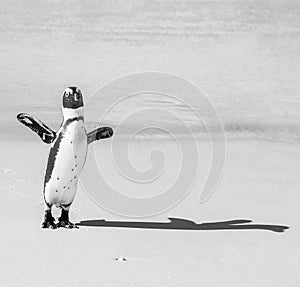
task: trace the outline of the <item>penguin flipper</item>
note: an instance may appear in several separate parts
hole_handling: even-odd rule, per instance
[[[94,141],[98,140],[112,137],[113,133],[113,129],[109,127],[100,127],[88,133],[87,138],[88,136],[88,144],[92,143]]]
[[[21,113],[17,115],[17,120],[23,124],[28,127],[33,131],[38,134],[42,141],[48,144],[52,143],[55,139],[56,137],[56,133],[50,128],[40,121],[36,119],[32,116],[28,114],[24,113]]]

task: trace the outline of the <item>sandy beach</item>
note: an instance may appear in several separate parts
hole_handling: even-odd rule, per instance
[[[299,180],[300,104],[300,4],[297,0],[212,1],[208,0],[100,1],[13,1],[3,0],[0,12],[0,81],[1,85],[0,124],[0,220],[1,224],[0,257],[0,285],[7,286],[223,286],[300,286],[300,208]],[[78,86],[82,91],[85,103],[85,123],[89,131],[96,126],[111,103],[115,103],[101,124],[114,127],[115,153],[121,157],[128,154],[131,164],[141,172],[152,168],[153,160],[161,160],[149,154],[156,146],[165,152],[166,162],[161,176],[145,185],[125,178],[132,170],[126,168],[120,171],[116,167],[110,139],[96,142],[89,149],[87,164],[96,158],[98,175],[86,165],[81,178],[81,184],[70,212],[71,220],[78,224],[78,229],[45,230],[40,228],[43,218],[43,177],[50,147],[16,120],[17,113],[26,112],[41,120],[57,131],[61,122],[62,93],[69,86]],[[190,176],[197,161],[199,173],[192,188],[179,203],[160,213],[145,217],[122,216],[109,208],[101,201],[108,186],[129,197],[145,197],[159,194],[166,190],[178,176],[182,159],[178,144],[161,134],[162,130],[169,132],[191,151],[195,142],[199,150],[198,158],[190,156],[184,171]],[[226,159],[223,175],[214,194],[205,203],[199,203],[200,194],[210,168],[212,157],[211,144],[206,133],[206,126],[214,127],[216,114],[223,124],[226,141]],[[206,97],[196,97],[181,86],[175,86],[165,81],[172,93],[160,93],[157,82],[134,97],[129,98],[133,88],[144,82],[144,78],[121,87],[117,85],[108,93],[97,93],[101,88],[127,75],[137,75],[149,71],[173,75],[196,87]],[[144,132],[127,148],[126,136]],[[207,120],[205,127],[193,112],[197,108]],[[202,99],[208,99],[218,113],[211,113]],[[100,175],[105,178],[106,186],[97,180]],[[192,132],[187,134],[184,124],[191,127]],[[59,217],[59,210],[54,209],[54,217]],[[126,98],[120,103],[116,103],[122,95]],[[147,129],[154,124],[158,129]],[[152,109],[165,112],[154,113]]]
[[[49,147],[37,139],[30,142],[1,142],[1,215],[2,221],[1,257],[0,266],[2,282],[7,286],[81,286],[85,284],[92,286],[100,284],[107,286],[229,286],[237,285],[252,286],[299,286],[299,271],[299,194],[297,189],[299,148],[295,145],[252,141],[233,141],[228,143],[227,163],[222,180],[215,194],[204,204],[198,204],[200,179],[187,197],[172,210],[154,217],[143,219],[128,219],[109,213],[92,202],[81,188],[70,213],[73,221],[85,225],[75,230],[42,230],[40,226],[43,214],[42,195],[42,182],[44,167]],[[168,217],[193,221],[195,224],[212,223],[187,230],[188,224],[174,221],[175,230],[170,227]],[[109,149],[109,143],[100,144],[102,149]],[[151,224],[141,224],[134,228],[134,222],[147,222]],[[171,149],[171,143],[165,143],[165,149]],[[128,261],[115,261],[120,257],[124,257]],[[235,225],[244,227],[231,229]],[[257,225],[251,229],[250,224]]]

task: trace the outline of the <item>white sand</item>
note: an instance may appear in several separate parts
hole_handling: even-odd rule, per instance
[[[300,28],[299,1],[189,1],[88,1],[15,1],[2,0],[0,14],[1,101],[0,112],[0,221],[2,225],[0,245],[0,286],[203,286],[300,286],[300,240],[299,145],[252,141],[230,141],[228,145],[227,162],[223,178],[214,196],[203,205],[197,203],[204,177],[200,178],[191,193],[175,208],[163,214],[142,221],[167,223],[169,217],[188,219],[197,223],[236,220],[252,220],[254,224],[285,225],[291,227],[282,233],[265,230],[204,230],[206,225],[199,225],[200,230],[167,230],[168,224],[159,226],[166,229],[138,229],[128,228],[137,220],[114,215],[94,204],[83,191],[79,191],[71,210],[71,218],[74,222],[105,219],[110,222],[93,222],[110,226],[81,227],[77,230],[42,230],[40,226],[43,217],[42,190],[44,169],[49,148],[16,121],[17,112],[29,112],[54,128],[58,128],[61,118],[61,93],[68,85],[76,85],[82,89],[86,102],[95,90],[117,78],[143,71],[157,71],[175,74],[201,87],[215,105],[223,121],[228,138],[250,137],[299,143],[300,46],[299,35]],[[107,159],[101,166],[114,185],[123,187],[129,194],[148,193],[149,189],[132,188],[118,176]],[[145,169],[149,163],[146,157],[139,157],[151,144],[146,142],[136,146],[133,163]],[[109,97],[98,98],[98,103],[85,111],[92,121],[97,121],[100,109],[105,109]],[[207,144],[202,141],[200,170],[205,173],[209,160]],[[110,158],[109,140],[99,152],[100,157]],[[109,221],[125,221],[127,227],[117,228]],[[174,146],[160,141],[170,153],[177,154]],[[118,125],[118,110],[109,125]],[[168,166],[174,168],[178,159],[174,156]],[[185,100],[189,95],[183,92],[181,99]],[[200,104],[197,98],[191,106]],[[96,191],[101,192],[101,186],[95,186]],[[140,126],[149,126],[146,120]],[[166,172],[168,181],[172,176]],[[160,123],[166,120],[158,117]]]
[[[159,216],[139,220],[152,222],[168,222],[167,217],[174,217],[192,220],[197,223],[245,219],[250,219],[256,224],[285,225],[291,227],[283,233],[261,230],[188,230],[141,229],[106,227],[81,227],[77,230],[44,230],[39,227],[43,217],[42,194],[42,184],[44,167],[49,147],[36,140],[31,142],[1,142],[0,147],[0,199],[2,204],[0,215],[2,228],[0,246],[0,278],[2,286],[194,286],[299,286],[300,249],[299,244],[300,213],[299,176],[298,172],[300,152],[298,145],[251,141],[232,141],[228,143],[227,162],[223,178],[214,196],[203,205],[197,203],[201,179],[195,186],[192,192],[175,208]],[[95,205],[80,189],[76,200],[72,207],[71,219],[76,222],[92,219],[129,222],[138,220],[125,218],[111,214]],[[102,148],[108,149],[108,141]],[[127,261],[115,260],[124,257]]]

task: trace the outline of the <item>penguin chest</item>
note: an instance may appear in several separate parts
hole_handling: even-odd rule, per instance
[[[72,202],[76,194],[78,178],[83,168],[86,159],[87,151],[87,135],[85,130],[83,121],[74,121],[67,126],[62,128],[59,132],[57,139],[54,143],[50,151],[47,167],[45,181],[45,199],[48,203],[57,205],[64,204],[68,204]]]

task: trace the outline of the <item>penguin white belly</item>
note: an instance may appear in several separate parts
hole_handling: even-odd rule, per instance
[[[83,120],[75,120],[65,127],[63,126],[59,132],[58,136],[52,147],[50,152],[46,174],[44,194],[45,200],[49,205],[64,206],[70,205],[73,201],[77,191],[77,186],[78,178],[82,170],[85,163],[87,151],[87,135],[85,130]]]

